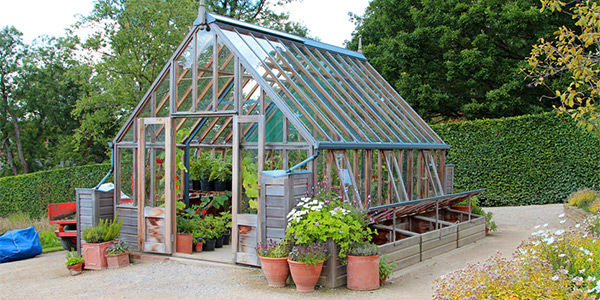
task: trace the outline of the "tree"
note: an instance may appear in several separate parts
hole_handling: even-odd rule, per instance
[[[546,9],[553,11],[563,12],[574,20],[574,27],[561,26],[553,33],[553,39],[540,39],[538,44],[533,46],[529,60],[529,70],[528,77],[533,80],[533,85],[545,86],[551,94],[545,97],[560,100],[560,105],[555,107],[559,113],[567,113],[577,120],[579,125],[600,136],[600,114],[596,102],[600,94],[600,5],[595,1],[574,1],[568,4],[555,0],[543,0],[542,12]],[[561,77],[568,82],[566,86],[555,86],[549,79]]]
[[[363,17],[354,16],[358,25],[348,46],[357,50],[359,35],[362,39],[364,54],[374,66],[425,119],[489,118],[539,112],[551,109],[552,103],[540,102],[539,98],[543,91],[540,87],[528,87],[519,70],[525,65],[529,47],[541,36],[550,36],[552,27],[565,22],[566,17],[548,13],[540,14],[536,6],[537,0],[459,0],[455,1],[433,0],[372,0]]]
[[[114,137],[124,121],[149,87],[188,32],[197,16],[198,0],[167,0],[163,1],[147,0],[96,0],[92,13],[76,26],[81,27],[89,26],[101,29],[84,43],[84,48],[101,53],[100,62],[95,65],[92,82],[95,88],[90,95],[79,100],[72,115],[82,123],[69,143],[70,148],[80,153],[82,162],[86,160],[100,161],[108,157],[106,143]],[[207,9],[226,16],[263,25],[270,24],[276,29],[287,30],[306,35],[306,28],[288,20],[288,15],[275,13],[265,0],[207,0]],[[281,5],[294,0],[283,0],[276,4]],[[84,150],[89,153],[83,155]]]
[[[22,104],[14,96],[15,90],[17,89],[16,80],[21,63],[22,58],[25,54],[22,39],[22,33],[13,27],[4,27],[0,32],[0,107],[2,116],[1,120],[5,126],[2,126],[2,134],[4,150],[7,154],[8,162],[14,174],[17,170],[10,147],[10,143],[16,143],[18,156],[22,166],[24,173],[29,173],[29,165],[24,155],[21,137],[21,130],[19,122],[19,112],[22,111]],[[12,124],[13,129],[11,134],[6,126],[7,121]],[[9,138],[12,134],[12,139]]]

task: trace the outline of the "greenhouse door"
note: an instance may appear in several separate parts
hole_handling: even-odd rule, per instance
[[[174,226],[175,178],[175,150],[172,118],[142,118],[137,120],[137,135],[138,139],[137,160],[137,181],[138,216],[138,249],[148,252],[171,254],[172,250]]]
[[[232,201],[232,245],[235,263],[259,266],[259,260],[255,251],[256,243],[262,241],[264,223],[263,212],[259,210],[260,192],[260,173],[263,169],[265,141],[264,134],[264,116],[234,116],[233,158],[232,165],[233,182]]]

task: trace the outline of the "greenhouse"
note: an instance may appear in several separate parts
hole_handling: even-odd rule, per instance
[[[481,191],[449,195],[452,183],[451,169],[445,163],[446,152],[450,148],[381,76],[361,53],[209,13],[201,12],[194,26],[139,103],[113,141],[115,213],[125,219],[121,237],[140,252],[175,254],[177,225],[177,206],[188,207],[208,201],[221,213],[231,212],[231,251],[227,255],[229,262],[258,265],[254,247],[258,241],[282,238],[286,225],[286,216],[297,200],[317,184],[339,189],[344,200],[360,209],[367,210],[382,232],[388,232],[387,245],[403,238],[397,232],[403,218],[414,213],[434,212],[421,218],[431,221],[435,230],[446,226],[440,208],[468,197]],[[222,191],[206,190],[192,182],[198,180],[208,181],[209,177],[232,183]]]

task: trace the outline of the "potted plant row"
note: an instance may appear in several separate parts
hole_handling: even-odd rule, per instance
[[[108,247],[112,245],[114,240],[120,236],[120,231],[123,223],[122,219],[118,221],[116,215],[113,220],[101,219],[98,226],[91,227],[83,229],[82,234],[82,240],[83,238],[82,247],[83,255],[86,263],[85,265],[85,269],[89,269],[98,270],[107,268],[107,259],[106,259]]]
[[[196,252],[205,251],[213,251],[217,248],[222,248],[224,244],[229,244],[230,231],[231,225],[231,213],[227,212],[221,213],[219,217],[208,214],[206,210],[199,206],[193,206],[177,217],[177,230],[178,234],[176,244],[176,252],[191,254],[194,248]]]
[[[208,155],[205,155],[191,162],[190,167],[190,177],[192,181],[192,186],[194,190],[198,190],[206,192],[209,191],[222,191],[231,190],[231,156],[227,155],[223,157],[218,156],[216,157],[212,157]]]

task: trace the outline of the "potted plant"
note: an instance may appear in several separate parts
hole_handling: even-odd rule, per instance
[[[486,221],[486,235],[487,235],[489,231],[495,231],[497,230],[497,226],[495,222],[493,220],[492,222],[493,213],[491,212],[487,212],[487,213],[478,205],[474,206],[473,205],[472,213],[475,214],[485,217]]]
[[[119,237],[121,228],[123,223],[123,219],[117,221],[117,216],[111,221],[105,219],[101,219],[98,226],[83,229],[82,234],[82,240],[83,238],[82,247],[83,255],[86,263],[85,265],[85,269],[101,270],[107,267],[107,261],[106,259],[107,249],[113,242],[113,240]]]
[[[116,240],[112,245],[108,247],[107,252],[107,263],[109,269],[118,268],[128,266],[130,262],[129,257],[129,249],[125,241],[121,240]]]
[[[232,221],[232,216],[230,211],[224,211],[226,212],[221,212],[221,217],[225,225],[225,229],[226,229],[225,233],[223,233],[223,245],[229,245],[230,242]]]
[[[397,266],[395,262],[391,261],[389,261],[387,255],[383,255],[380,257],[379,266],[379,282],[380,286],[384,285],[386,281],[392,273],[394,268]]]
[[[192,253],[193,241],[193,235],[194,227],[193,220],[188,218],[184,216],[178,216],[176,220],[177,220],[177,225],[176,248],[176,252],[190,254]]]
[[[208,155],[202,155],[198,160],[198,180],[200,180],[200,190],[205,192],[207,191],[211,191],[214,189],[213,182],[209,180],[212,169],[212,157]]]
[[[347,256],[347,287],[352,290],[372,290],[376,289],[380,286],[379,275],[379,271],[380,257],[378,245],[366,242],[364,243],[357,243],[352,246]]]
[[[84,260],[85,259],[75,252],[74,251],[70,251],[66,253],[67,262],[66,260],[65,264],[66,266],[69,271],[71,276],[73,276],[81,274],[83,270]]]
[[[204,238],[203,251],[214,251],[216,245],[216,241],[218,236],[217,230],[215,228],[215,221],[213,215],[207,215],[203,220],[202,225],[202,229],[204,233]]]
[[[204,233],[200,230],[195,230],[193,233],[194,251],[198,253],[202,252],[203,244],[204,239],[203,238]]]
[[[222,248],[224,243],[224,235],[227,230],[226,225],[226,221],[222,219],[224,218],[218,217],[214,217],[213,220],[213,227],[217,236],[215,246],[215,248]]]
[[[287,260],[292,278],[296,286],[296,290],[302,292],[309,292],[313,291],[316,284],[322,271],[323,263],[328,256],[325,244],[321,243],[312,243],[307,245],[297,244],[293,247],[290,256]]]
[[[291,244],[287,241],[276,242],[270,239],[266,244],[258,243],[256,247],[256,252],[261,262],[261,266],[263,273],[267,279],[269,287],[284,287],[286,284],[286,280],[290,275],[289,266],[287,261],[291,248]]]
[[[190,179],[192,183],[192,189],[195,190],[201,190],[201,179],[202,171],[200,159],[197,159],[190,162],[190,166],[189,171]]]
[[[226,158],[215,158],[211,166],[211,171],[210,175],[209,180],[215,180],[215,191],[225,191],[227,188],[227,182],[231,180],[231,171],[232,166],[231,165],[231,161]]]

